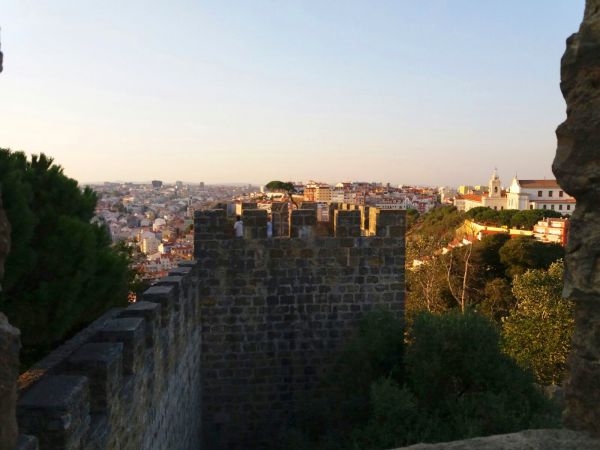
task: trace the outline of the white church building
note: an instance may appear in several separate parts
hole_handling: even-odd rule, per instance
[[[514,177],[508,190],[502,190],[501,182],[495,170],[489,180],[489,188],[488,193],[457,195],[454,200],[454,204],[459,211],[467,211],[476,207],[488,207],[496,210],[509,209],[525,210],[530,209],[544,209],[553,210],[565,214],[572,214],[575,208],[575,199],[562,190],[555,180],[521,180]]]

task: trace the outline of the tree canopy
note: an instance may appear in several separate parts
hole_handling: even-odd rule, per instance
[[[550,427],[559,425],[559,413],[534,386],[532,376],[501,351],[499,332],[491,321],[470,311],[463,314],[455,312],[440,315],[425,313],[417,315],[404,345],[402,341],[401,322],[388,312],[376,312],[375,316],[367,315],[361,326],[360,332],[339,356],[335,370],[330,376],[331,381],[321,390],[317,400],[304,406],[296,423],[297,428],[286,433],[289,448],[294,450],[373,449],[394,448],[419,442],[440,442],[539,427]]]
[[[551,264],[548,269],[537,269],[529,270],[521,275],[517,275],[513,282],[513,293],[517,301],[516,307],[510,313],[503,322],[504,350],[522,366],[532,370],[540,384],[560,384],[563,380],[566,370],[566,362],[570,347],[570,342],[574,327],[573,306],[571,302],[562,298],[562,283],[564,271],[562,260]]]
[[[462,224],[464,220],[464,213],[460,212],[453,206],[444,206],[436,208],[421,216],[414,222],[414,226],[409,231],[409,240],[414,236],[423,236],[438,239],[440,243],[446,243],[450,241],[454,238],[456,228]]]
[[[471,209],[465,213],[465,217],[479,223],[492,226],[500,226],[522,229],[532,229],[537,222],[545,218],[552,218],[563,217],[558,211],[540,209],[526,210],[496,210],[486,207],[477,207]]]
[[[21,329],[23,346],[22,359],[25,363],[32,362],[65,338],[94,319],[111,306],[127,303],[128,261],[126,256],[112,249],[109,235],[105,229],[91,223],[97,199],[95,194],[89,187],[81,190],[76,181],[64,175],[63,169],[43,154],[29,158],[23,153],[0,148],[0,179],[2,183],[2,198],[11,228],[12,247],[6,261],[6,271],[0,296],[0,307],[14,324]]]
[[[283,192],[288,193],[294,192],[295,190],[294,184],[290,182],[286,182],[275,180],[276,181],[271,181],[264,186],[269,190],[274,191],[279,191]]]
[[[296,191],[294,184],[291,182],[285,182],[277,180],[268,182],[265,187],[270,191],[279,192],[283,192],[287,194],[289,199],[296,208],[298,208],[297,204],[293,197],[293,195]]]
[[[533,268],[548,268],[552,262],[556,261],[564,257],[564,250],[561,245],[552,243],[543,243],[530,237],[520,237],[512,239],[504,244],[499,250],[500,260],[506,268],[506,274],[510,277],[523,273],[528,269]]]

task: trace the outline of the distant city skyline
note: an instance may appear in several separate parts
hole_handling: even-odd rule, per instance
[[[530,179],[554,178],[550,167],[556,147],[555,128],[565,118],[565,105],[559,90],[559,63],[568,36],[576,31],[583,14],[583,0],[476,2],[471,0],[286,2],[169,2],[145,1],[88,3],[63,0],[44,2],[6,0],[0,8],[5,71],[0,75],[0,147],[49,155],[81,184],[117,180],[196,180],[211,184],[239,182],[261,185],[273,179],[338,181],[361,180],[420,185],[484,184],[495,167],[506,185],[515,174]]]
[[[397,187],[401,185],[419,187],[448,187],[471,186],[469,187],[481,186],[487,189],[489,182],[489,175],[494,172],[490,171],[487,181],[466,181],[456,184],[447,184],[407,183],[395,183],[388,180],[359,178],[355,179],[340,179],[338,180],[309,178],[295,180],[291,179],[283,179],[280,181],[303,183],[307,183],[311,181],[318,182],[322,182],[334,186],[338,183],[353,182],[380,183],[385,186],[388,182],[393,187]],[[151,185],[152,181],[157,180],[168,186],[174,185],[178,182],[182,182],[185,185],[199,185],[200,183],[208,185],[237,186],[246,186],[251,185],[255,187],[264,187],[269,181],[256,182],[240,181],[206,182],[202,180],[198,181],[194,181],[177,179],[163,179],[155,178],[152,180],[99,180],[88,182],[81,182],[82,185],[99,185],[107,183],[127,184],[127,183]],[[508,188],[516,174],[504,179],[499,173],[502,188]],[[553,180],[556,178],[552,175],[549,177],[536,178],[528,177],[517,177],[520,179]]]

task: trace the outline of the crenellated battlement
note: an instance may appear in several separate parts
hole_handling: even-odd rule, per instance
[[[37,438],[40,449],[79,449],[136,448],[153,449],[178,448],[200,448],[200,357],[201,333],[196,264],[184,263],[144,293],[143,300],[122,309],[112,309],[19,377],[20,396],[17,413],[20,432]],[[34,439],[22,440],[19,448],[36,448]]]
[[[317,203],[305,202],[300,205],[300,209],[288,210],[288,203],[274,204],[272,215],[274,238],[290,238],[311,239],[315,237],[358,237],[362,236],[399,237],[404,233],[405,221],[405,212],[401,210],[381,210],[377,208],[359,205],[347,204],[331,204],[329,211],[329,226],[325,223],[320,224],[317,219]],[[228,219],[225,209],[195,211],[195,242],[200,243],[206,241],[233,238],[233,219]],[[268,219],[267,210],[252,208],[239,210],[244,226],[244,239],[262,239],[267,237],[267,223]]]

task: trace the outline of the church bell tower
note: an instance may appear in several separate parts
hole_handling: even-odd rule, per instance
[[[497,174],[497,169],[494,169],[494,171],[490,179],[489,184],[489,191],[488,196],[492,198],[500,198],[501,196],[501,182]]]

